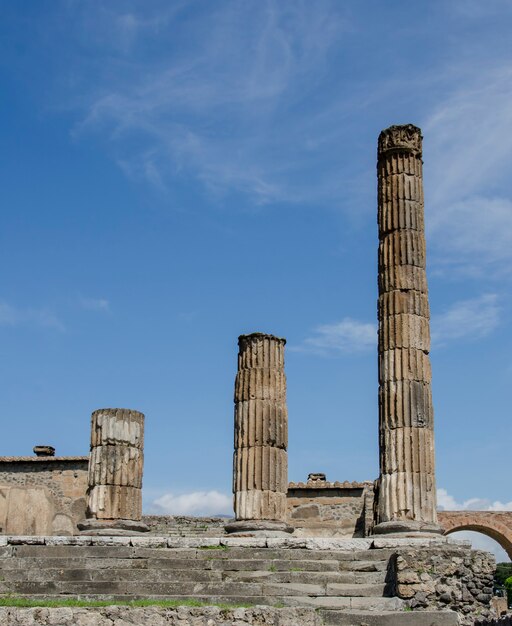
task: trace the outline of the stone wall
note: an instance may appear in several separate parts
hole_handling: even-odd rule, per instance
[[[512,626],[512,615],[508,615],[500,618],[492,619],[486,619],[478,620],[474,622],[474,626]]]
[[[495,568],[495,559],[490,553],[474,550],[466,546],[446,544],[438,547],[432,545],[427,548],[399,549],[390,564],[389,578],[395,583],[394,594],[407,601],[407,605],[414,610],[427,610],[449,608],[458,612],[461,617],[461,624],[472,625],[476,615],[486,618],[494,617],[490,604],[493,591],[493,579]]]
[[[0,608],[0,626],[32,626],[36,625],[71,626],[78,624],[82,626],[120,626],[150,624],[165,626],[225,626],[229,624],[243,625],[272,626],[322,626],[322,619],[314,609],[300,608],[275,609],[270,607],[223,609],[216,607],[189,607],[163,608],[154,606],[137,608],[122,606],[111,606],[98,608]]]
[[[307,483],[290,483],[287,496],[288,514],[288,523],[295,528],[295,536],[361,537],[369,535],[373,522],[373,482],[330,482],[323,480],[308,480]]]
[[[88,462],[88,457],[35,457],[0,457],[0,533],[14,535],[70,535],[76,533],[76,523],[85,516]]]
[[[28,456],[24,457],[0,457],[0,534],[21,535],[68,535],[77,533],[76,524],[85,517],[89,457]],[[324,478],[289,484],[287,496],[287,523],[294,527],[296,536],[331,537],[364,537],[369,535],[373,526],[374,484],[370,482],[328,482]],[[224,527],[230,518],[153,515],[144,515],[143,522],[148,525],[152,534],[186,536],[218,536],[225,534]]]
[[[141,521],[147,525],[151,534],[155,535],[164,536],[171,535],[187,537],[192,536],[198,536],[217,537],[225,534],[224,525],[233,519],[232,518],[216,517],[203,517],[181,516],[159,515],[144,515]]]

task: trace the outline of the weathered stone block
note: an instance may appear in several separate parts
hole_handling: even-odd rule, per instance
[[[288,441],[288,420],[286,403],[273,400],[255,399],[237,402],[237,419],[235,425],[235,448],[259,446],[271,446],[285,449]]]
[[[88,481],[90,486],[101,484],[110,485],[118,485],[138,488],[142,488],[142,479],[143,453],[141,449],[132,446],[124,445],[101,445],[92,448],[90,456]]]
[[[88,502],[88,509],[90,516],[100,519],[111,520],[117,519],[140,520],[142,515],[142,509],[141,490],[133,487],[127,487],[116,485],[97,485],[90,488]]]
[[[403,530],[437,529],[433,431],[433,414],[430,383],[431,373],[428,355],[430,348],[428,293],[425,269],[426,253],[423,221],[422,142],[421,131],[413,125],[389,127],[379,135],[378,155],[379,295],[378,308],[379,330],[379,380],[380,470],[377,532],[396,532]]]
[[[394,382],[381,382],[379,393],[379,414],[385,430],[409,427],[416,428],[433,428],[433,412],[430,383],[413,380],[402,380]]]
[[[285,340],[269,335],[256,333],[239,337],[238,371],[235,383],[235,446],[233,476],[234,508],[237,521],[243,522],[252,520],[260,524],[263,520],[285,523],[287,510],[286,495],[288,486],[287,473],[287,438],[286,379],[284,371],[284,350]],[[226,528],[232,532],[239,527],[231,522]]]
[[[414,290],[424,294],[428,293],[427,281],[425,269],[411,265],[394,265],[388,267],[386,271],[379,274],[378,280],[379,294],[396,290]]]
[[[88,504],[87,515],[98,520],[117,520],[136,521],[142,518],[142,499],[141,495],[143,464],[144,416],[141,412],[124,409],[101,409],[94,412],[91,419],[91,449],[88,478]]]
[[[427,353],[422,350],[415,348],[397,348],[390,350],[379,350],[379,381],[382,383],[388,382],[411,381],[420,381],[426,383],[430,383],[432,377],[430,359]]]
[[[140,412],[128,409],[100,409],[92,413],[91,420],[91,447],[106,445],[125,445],[143,449],[144,441],[144,415]]]
[[[386,292],[380,295],[378,301],[378,314],[379,320],[390,315],[397,315],[403,313],[420,316],[429,319],[430,315],[428,295],[417,291],[412,290],[410,291],[396,291]]]
[[[397,315],[388,315],[382,319],[379,326],[378,343],[380,353],[398,348],[411,349],[417,349],[427,353],[430,351],[430,338],[429,319],[417,315],[405,314],[399,314]]]
[[[379,266],[383,268],[393,266],[410,265],[425,268],[426,264],[426,248],[425,239],[422,231],[414,230],[399,230],[383,235],[379,245]]]

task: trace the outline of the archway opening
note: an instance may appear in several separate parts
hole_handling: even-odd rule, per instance
[[[512,560],[505,548],[504,541],[498,541],[499,537],[493,537],[490,533],[474,529],[475,530],[458,530],[448,533],[452,538],[468,541],[470,541],[473,548],[490,552],[495,555],[497,563],[512,562]]]

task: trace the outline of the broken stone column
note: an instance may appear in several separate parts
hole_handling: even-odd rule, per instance
[[[225,526],[228,532],[249,532],[253,534],[273,532],[293,532],[286,522],[287,506],[286,497],[288,485],[287,468],[287,426],[286,381],[284,370],[284,348],[286,340],[268,334],[254,333],[239,337],[238,371],[235,384],[235,429],[233,483],[234,505],[236,521]]]
[[[378,278],[379,286],[378,312],[380,473],[376,533],[397,532],[442,532],[437,523],[433,415],[431,391],[429,308],[426,272],[426,260],[422,166],[422,138],[420,129],[412,125],[392,126],[381,132],[378,142],[378,216],[379,238]]]
[[[92,413],[91,424],[91,449],[89,458],[87,519],[77,525],[82,531],[145,531],[149,528],[141,522],[142,512],[142,489],[144,426],[144,413],[127,409],[101,409]]]

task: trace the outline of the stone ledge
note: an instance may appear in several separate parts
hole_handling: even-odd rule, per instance
[[[434,536],[432,537],[421,537],[417,538],[411,537],[377,537],[373,539],[372,548],[377,549],[404,548],[410,547],[413,548],[422,548],[443,545],[454,545],[466,547],[471,547],[471,541],[460,540],[445,536]]]
[[[20,456],[18,457],[2,456],[0,458],[0,463],[61,463],[84,462],[89,462],[89,456],[60,456],[62,457],[54,456]]]
[[[143,607],[110,606],[104,607],[79,608],[75,607],[49,608],[44,607],[30,608],[0,607],[0,626],[32,626],[36,624],[50,624],[54,626],[73,626],[77,624],[84,626],[138,626],[144,624],[157,624],[161,626],[226,626],[230,625],[243,626],[321,626],[325,624],[342,626],[357,623],[374,626],[455,626],[458,622],[457,614],[450,612],[429,612],[417,613],[413,612],[361,611],[352,612],[329,610],[319,611],[313,608],[277,608],[265,606],[227,609],[214,606],[196,607],[183,606],[168,608],[153,606]]]
[[[361,482],[353,481],[344,481],[342,482],[338,481],[330,482],[332,481],[314,480],[316,481],[298,482],[290,482],[288,485],[288,489],[292,489],[296,490],[301,489],[327,489],[362,489],[373,486],[373,481],[365,481]]]
[[[434,545],[443,545],[448,544],[469,547],[471,542],[444,536],[430,538],[380,537],[359,538],[294,536],[284,537],[232,537],[224,535],[216,537],[187,537],[163,535],[129,536],[118,536],[108,535],[94,536],[85,534],[70,536],[39,536],[35,535],[21,536],[0,535],[0,546],[13,545],[122,545],[148,547],[193,548],[223,545],[237,547],[266,547],[279,548],[284,547],[325,550],[332,549],[350,550],[383,549],[410,547],[422,548]]]
[[[372,539],[319,538],[295,537],[232,537],[228,536],[214,537],[123,536],[98,535],[82,535],[78,536],[0,536],[0,545],[36,545],[59,546],[125,546],[153,548],[194,548],[217,547],[278,548],[298,548],[310,550],[368,550],[372,545]]]

